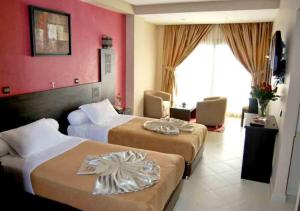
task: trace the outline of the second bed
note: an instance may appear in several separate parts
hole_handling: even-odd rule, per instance
[[[199,124],[193,124],[193,132],[181,132],[177,135],[166,135],[153,132],[144,129],[143,126],[146,121],[150,121],[155,119],[141,117],[137,117],[129,115],[115,115],[114,117],[102,124],[94,124],[91,122],[86,122],[83,124],[76,125],[72,124],[68,127],[68,134],[71,135],[100,141],[106,143],[121,145],[167,153],[181,155],[185,160],[185,170],[184,177],[187,177],[191,175],[192,171],[200,159],[203,153],[205,140],[207,132],[207,128],[203,125]]]

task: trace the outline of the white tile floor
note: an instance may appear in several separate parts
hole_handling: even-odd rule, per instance
[[[226,129],[223,133],[213,132],[209,132],[207,136],[204,154],[203,158],[189,179],[184,181],[184,185],[179,199],[173,211],[249,211],[294,211],[294,203],[281,203],[271,201],[270,185],[253,181],[240,179],[244,137],[244,131],[240,126],[240,119],[228,118],[225,125]]]

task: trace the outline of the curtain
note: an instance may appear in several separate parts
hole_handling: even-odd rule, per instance
[[[177,92],[174,96],[174,101],[176,105],[180,105],[184,102],[189,106],[196,106],[196,103],[203,100],[203,98],[213,96],[223,96],[227,97],[227,115],[234,116],[240,115],[243,106],[248,105],[248,99],[251,89],[251,75],[237,59],[233,54],[225,39],[223,32],[217,24],[213,28],[206,37],[202,39],[196,47],[182,63],[176,67],[175,76]]]
[[[269,49],[271,40],[272,28],[272,23],[245,23],[241,24],[224,24],[220,26],[225,36],[225,38],[232,51],[235,56],[250,73],[252,77],[252,85],[257,85],[264,81],[268,81],[270,76],[268,73],[268,60],[266,57],[269,53]]]
[[[171,25],[165,27],[164,37],[163,52],[163,74],[162,86],[163,90],[169,93],[173,93],[175,86],[175,77],[174,73],[176,68],[193,50],[196,47],[200,40],[208,34],[212,28],[212,25]]]

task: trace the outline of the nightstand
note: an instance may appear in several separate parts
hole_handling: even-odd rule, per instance
[[[131,109],[129,108],[124,107],[114,106],[115,110],[120,114],[131,114]]]

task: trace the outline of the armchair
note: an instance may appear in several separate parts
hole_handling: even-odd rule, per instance
[[[148,90],[144,91],[144,116],[147,117],[156,118],[160,118],[168,116],[171,104],[171,94],[165,92],[159,91],[155,91]]]
[[[210,97],[208,98],[203,98],[205,99],[201,102],[197,102],[196,113],[196,123],[205,124],[203,125],[212,126],[219,126],[223,124],[225,119],[226,108],[227,104],[227,98],[225,97]]]

